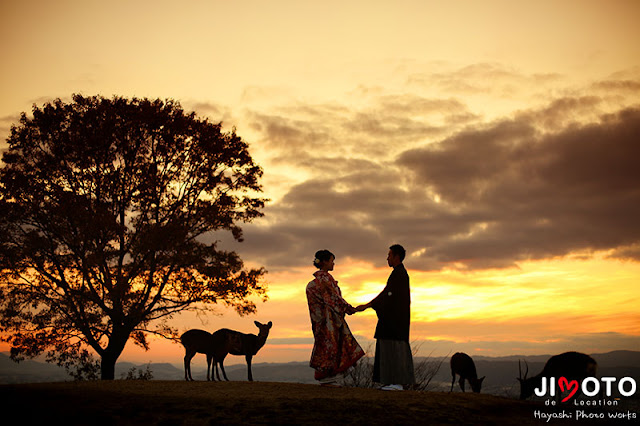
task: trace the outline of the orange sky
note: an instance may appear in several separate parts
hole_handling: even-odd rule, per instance
[[[640,80],[640,3],[633,1],[403,1],[305,2],[291,1],[94,2],[66,1],[1,2],[0,9],[0,42],[4,59],[0,74],[0,138],[3,142],[21,112],[55,98],[69,99],[72,93],[173,98],[188,109],[237,129],[265,171],[263,186],[270,201],[263,219],[245,227],[246,241],[240,245],[228,242],[250,264],[268,268],[269,301],[259,305],[258,315],[241,319],[227,310],[203,323],[186,315],[173,321],[180,329],[229,327],[254,333],[253,319],[275,322],[268,342],[255,361],[307,360],[313,343],[304,291],[313,271],[310,262],[316,249],[328,248],[337,254],[335,275],[348,302],[366,303],[380,291],[389,273],[385,260],[388,245],[398,242],[407,246],[412,288],[412,339],[422,343],[421,353],[445,354],[457,351],[490,355],[553,353],[568,350],[599,352],[618,349],[640,349],[640,319],[637,290],[640,273],[640,230],[633,215],[640,205],[637,189],[640,179],[627,160],[640,151],[637,139]],[[168,342],[154,341],[148,353],[128,347],[123,360],[180,362],[182,349]],[[349,318],[349,324],[364,347],[371,342],[376,317],[369,311]]]

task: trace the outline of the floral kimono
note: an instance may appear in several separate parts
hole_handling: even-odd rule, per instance
[[[334,376],[347,370],[352,366],[363,356],[364,352],[353,336],[345,320],[345,314],[350,306],[342,297],[337,281],[326,271],[318,271],[314,273],[315,278],[306,286],[306,291],[315,342],[310,362],[310,366],[316,370],[315,379],[319,380]]]

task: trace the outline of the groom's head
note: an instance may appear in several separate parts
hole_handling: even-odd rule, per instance
[[[394,267],[402,263],[404,259],[406,254],[406,250],[399,244],[395,244],[390,247],[387,260],[390,267]]]

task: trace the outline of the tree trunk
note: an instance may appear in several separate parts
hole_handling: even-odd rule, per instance
[[[110,338],[109,343],[105,351],[103,352],[101,362],[101,380],[115,380],[115,365],[117,360],[123,351],[130,334],[121,330],[115,330]]]
[[[117,356],[113,356],[109,354],[105,354],[101,360],[101,380],[115,380],[115,365],[117,360]]]

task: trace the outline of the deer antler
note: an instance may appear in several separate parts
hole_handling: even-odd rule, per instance
[[[519,360],[519,379],[522,380],[522,375],[521,364],[521,360]]]
[[[525,372],[524,377],[522,376],[521,361],[520,359],[519,361],[519,378],[522,380],[526,380],[528,373],[528,364],[526,360],[524,360],[526,368]]]

